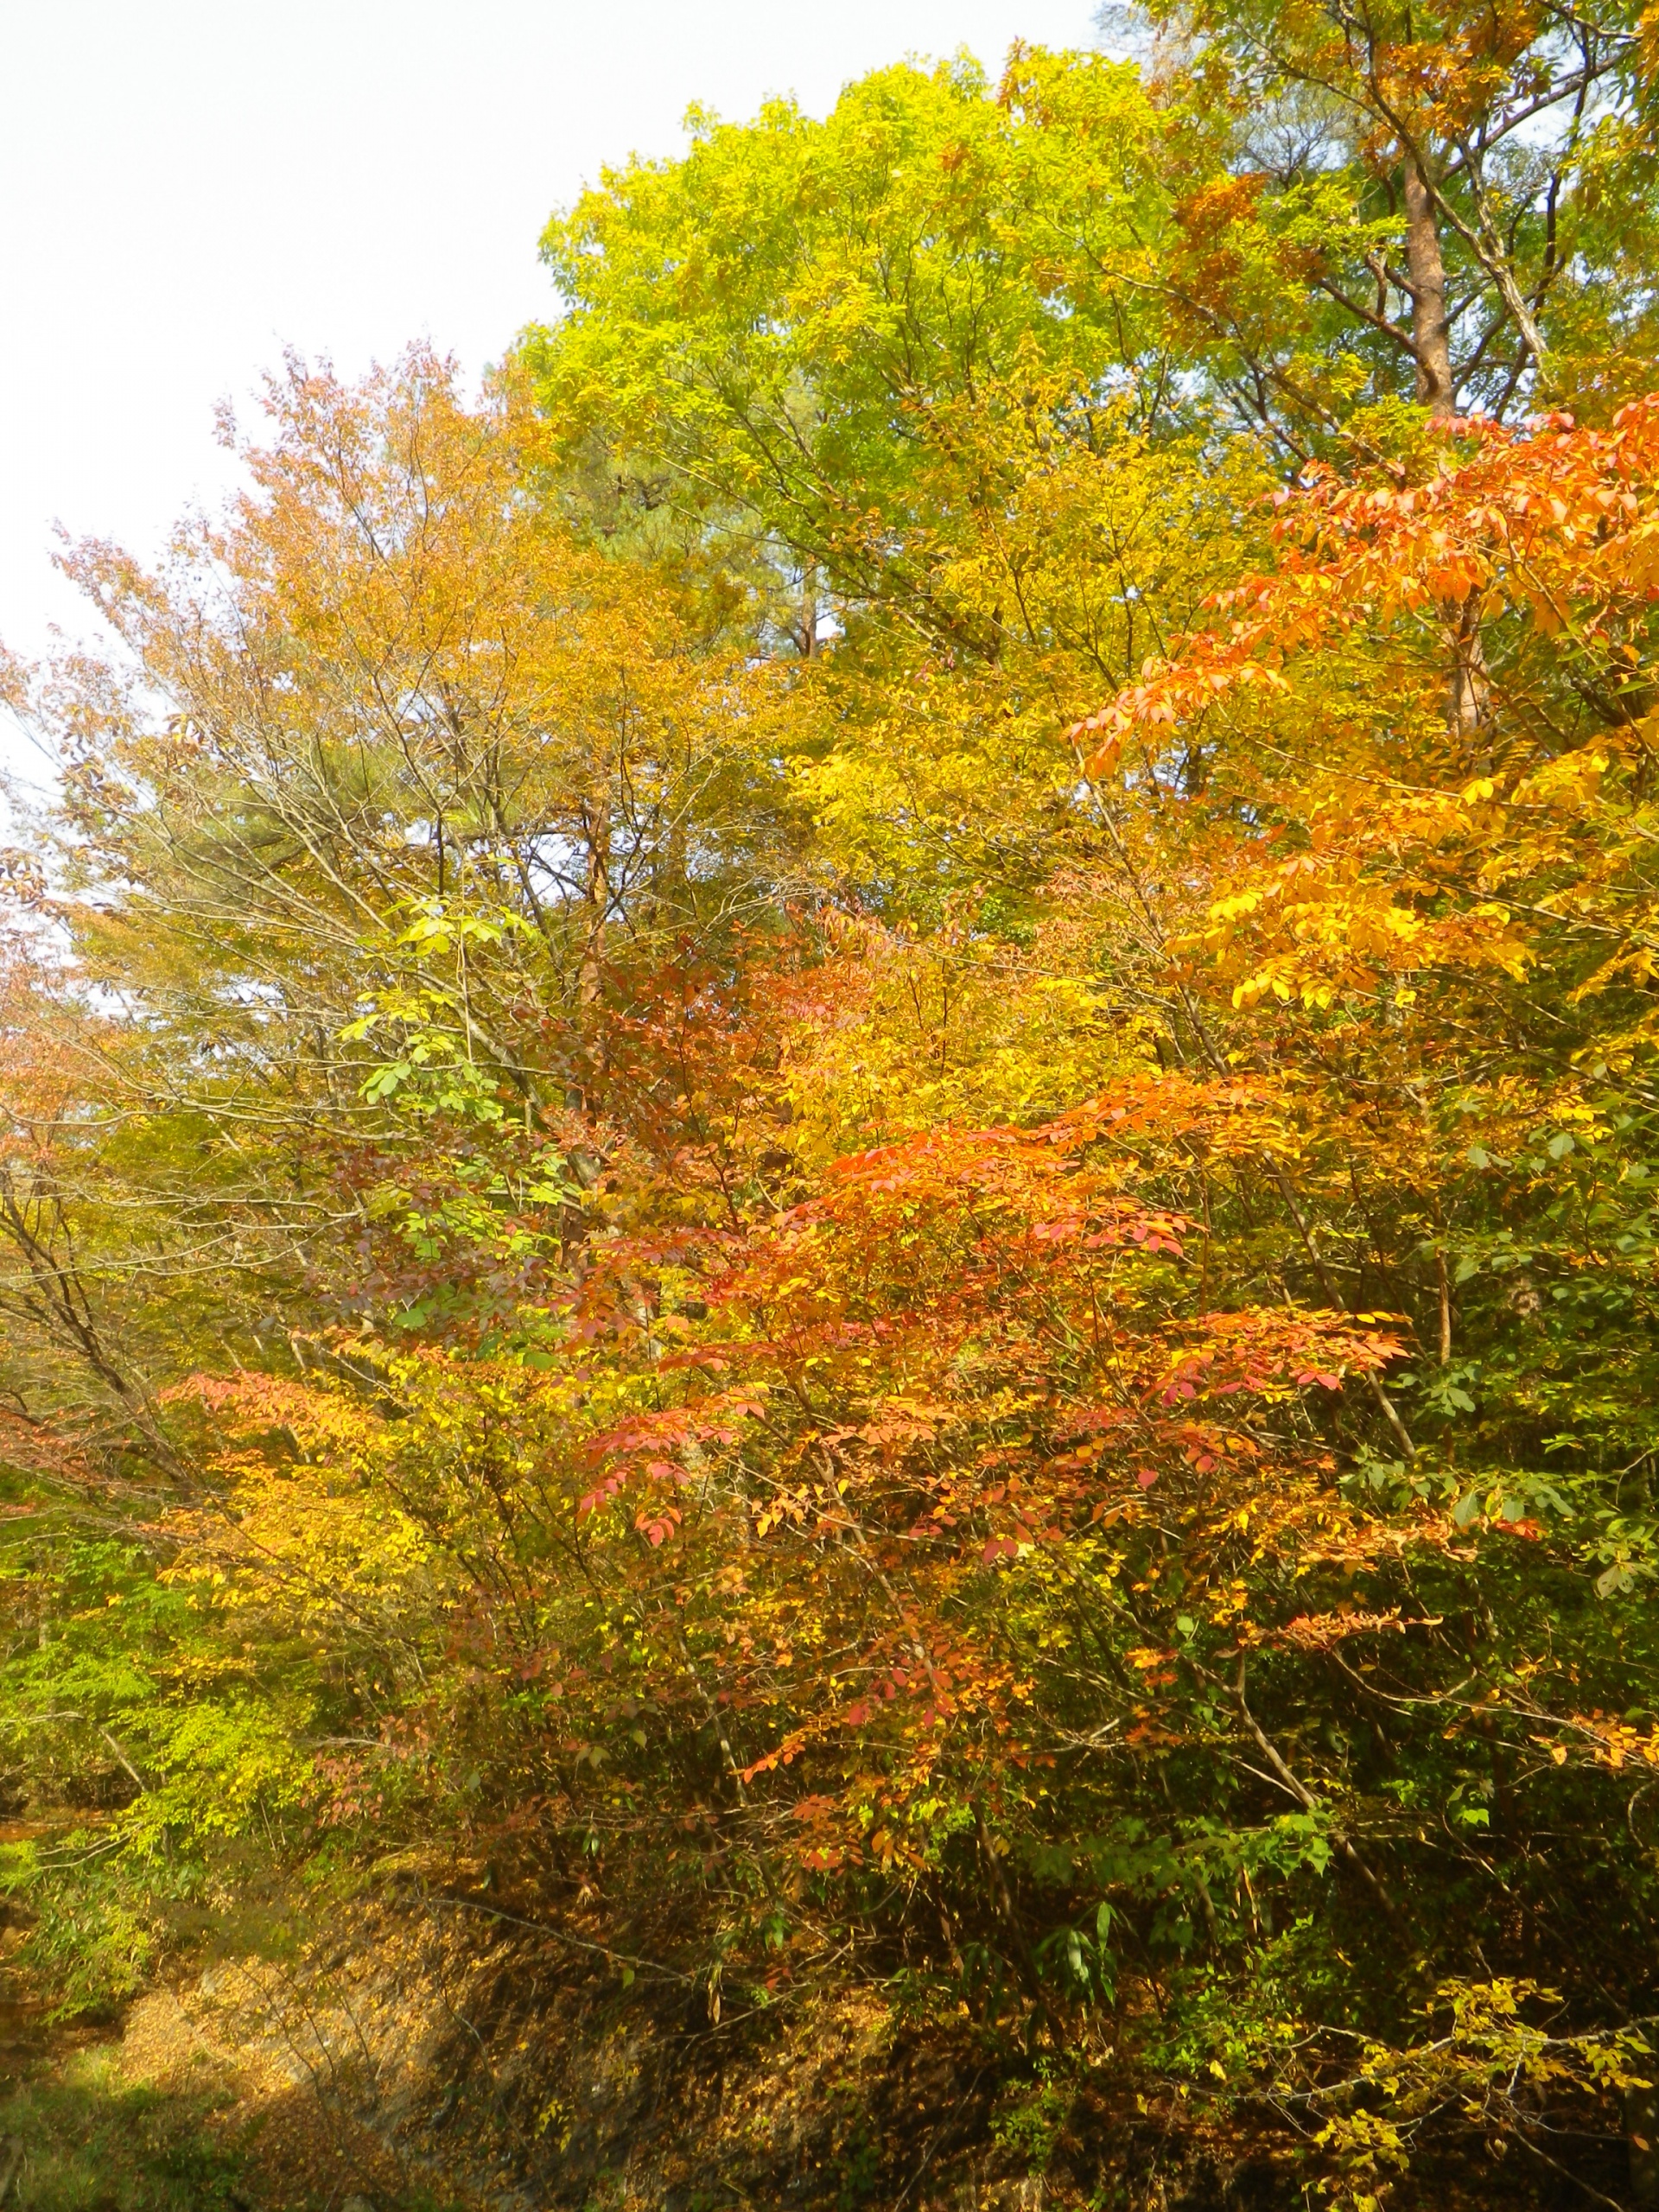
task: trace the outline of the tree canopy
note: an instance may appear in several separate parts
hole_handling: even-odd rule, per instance
[[[1135,62],[1017,48],[995,84],[966,58],[866,77],[820,122],[781,102],[742,125],[694,112],[684,156],[609,172],[543,239],[562,304],[475,397],[425,349],[352,386],[296,360],[271,380],[242,497],[150,571],[101,543],[69,556],[112,643],[6,680],[63,759],[62,795],[7,863],[0,1033],[0,1453],[10,1525],[0,1708],[16,1788],[50,1815],[6,1860],[67,2009],[135,1990],[251,1872],[339,1895],[394,1860],[521,1923],[557,1926],[619,1987],[683,1989],[714,2036],[857,1981],[918,2025],[968,2021],[1002,2096],[998,2141],[1065,2190],[1077,2114],[1103,2094],[1258,2145],[1286,2189],[1344,2207],[1515,2202],[1568,2177],[1607,2202],[1642,2179],[1655,1974],[1659,1531],[1659,398],[1653,397],[1652,24],[1622,13],[1205,1],[1150,10]]]

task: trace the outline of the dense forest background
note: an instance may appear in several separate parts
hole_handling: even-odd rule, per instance
[[[376,1878],[566,1940],[575,1971],[729,2048],[855,1984],[918,2032],[972,2037],[1003,2152],[1066,2196],[1065,2143],[1094,2092],[1266,2146],[1283,2202],[1654,2202],[1646,2030],[1659,2014],[1658,693],[1658,26],[1631,3],[1161,0],[1132,26],[1140,60],[1016,49],[995,83],[966,58],[865,78],[820,123],[781,103],[741,125],[693,113],[685,156],[609,172],[543,239],[561,306],[474,398],[425,351],[352,386],[297,359],[271,382],[242,499],[147,570],[101,542],[67,556],[117,645],[3,679],[62,760],[61,798],[5,856],[0,1057],[0,1436],[5,1534],[0,1726],[21,1827],[3,1860],[35,1967],[67,2015],[122,2000],[224,1928],[334,1913]],[[908,2200],[874,2167],[840,2202]]]

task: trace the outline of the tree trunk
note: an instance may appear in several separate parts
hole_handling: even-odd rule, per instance
[[[1416,397],[1433,416],[1444,416],[1452,413],[1452,383],[1444,267],[1433,197],[1419,162],[1408,155],[1402,171],[1408,220],[1406,250],[1412,302],[1413,343],[1416,363]]]
[[[1407,257],[1412,301],[1413,343],[1416,361],[1416,397],[1433,417],[1446,419],[1454,412],[1446,277],[1433,199],[1419,160],[1408,154],[1402,167],[1407,213]],[[1484,728],[1491,691],[1480,626],[1480,594],[1476,591],[1465,601],[1448,639],[1452,664],[1448,720],[1452,734],[1460,741],[1465,765],[1475,773],[1485,765]]]
[[[584,938],[578,969],[578,997],[585,1026],[601,995],[610,891],[609,880],[610,807],[603,799],[586,813],[588,850],[584,887]]]
[[[1491,687],[1480,625],[1480,592],[1471,591],[1460,608],[1457,626],[1451,631],[1452,672],[1449,720],[1452,734],[1462,741],[1464,760],[1471,773],[1484,772],[1491,765],[1485,728],[1488,716]]]
[[[811,556],[807,556],[803,563],[802,583],[801,629],[800,633],[802,658],[810,659],[816,653],[818,616],[817,562]]]
[[[607,1056],[601,1004],[608,906],[611,813],[607,800],[601,798],[594,806],[582,808],[587,849],[582,917],[582,934],[576,969],[578,1062],[585,1062],[588,1077],[605,1070]],[[589,1111],[594,1103],[590,1084],[572,1082],[567,1085],[566,1105],[571,1111]]]

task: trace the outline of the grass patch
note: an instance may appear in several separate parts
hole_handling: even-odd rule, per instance
[[[210,2125],[232,2101],[224,2090],[193,2095],[133,2085],[120,2079],[106,2054],[90,2052],[73,2057],[56,2077],[17,2087],[0,2099],[0,2171],[8,2153],[22,2158],[8,2201],[23,2212],[235,2212],[256,2201],[245,2184],[245,2160]]]
[[[4,2212],[336,2212],[355,2195],[383,2212],[461,2212],[454,2197],[392,2178],[393,2160],[359,2130],[302,2095],[283,2111],[249,2111],[232,2086],[222,2080],[195,2088],[134,2084],[121,2070],[112,2048],[86,2050],[62,2059],[50,2074],[0,2089],[0,2176],[12,2172]]]

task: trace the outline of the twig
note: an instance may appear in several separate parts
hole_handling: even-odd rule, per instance
[[[692,1985],[694,1978],[671,1967],[572,1936],[566,1931],[546,1923],[532,1922],[499,1909],[466,1898],[442,1895],[425,1899],[429,1908],[446,1906],[473,1911],[504,1923],[552,1938],[572,1948],[604,1959],[607,1962],[617,1961],[641,1972],[689,1986]]]
[[[1283,1786],[1307,1813],[1320,1811],[1320,1802],[1292,1770],[1250,1710],[1244,1692],[1246,1661],[1242,1654],[1231,1694],[1243,1721]],[[1330,1832],[1340,1853],[1371,1888],[1395,1933],[1407,1933],[1398,1909],[1381,1879],[1344,1830],[1332,1822]]]

